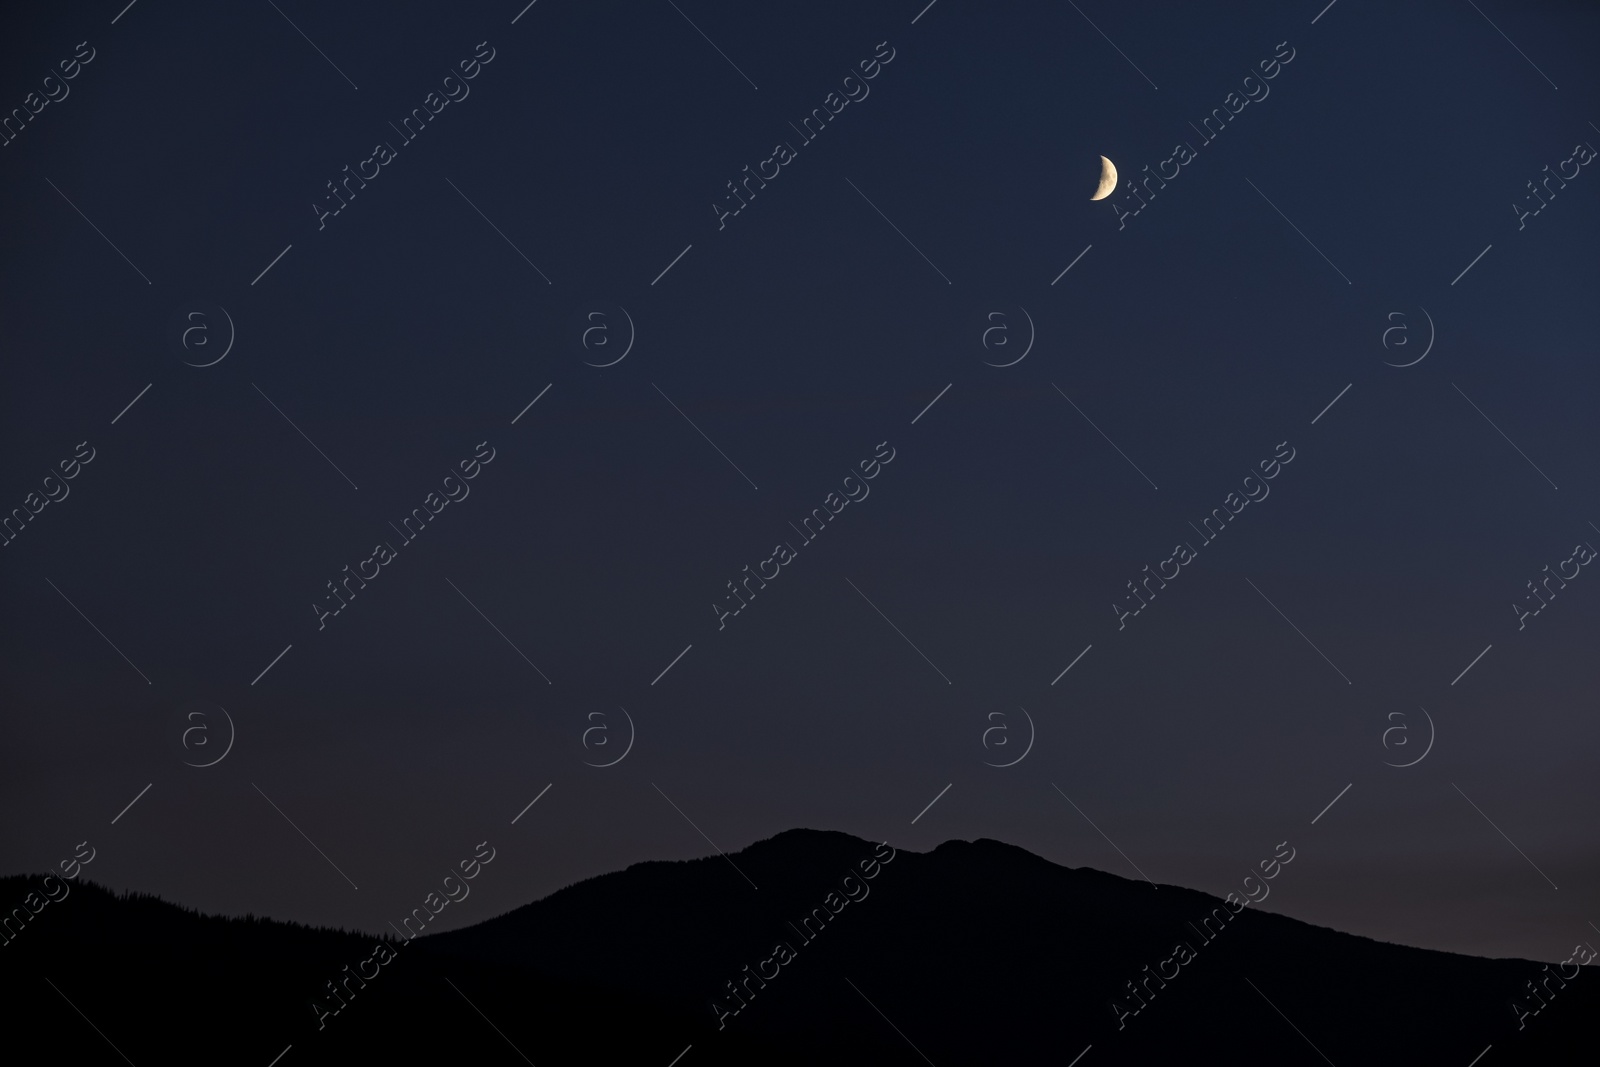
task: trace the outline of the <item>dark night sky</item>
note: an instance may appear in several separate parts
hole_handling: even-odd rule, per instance
[[[887,3],[535,3],[429,4],[186,3],[99,1],[13,9],[0,20],[0,107],[16,107],[86,40],[95,58],[0,151],[1,508],[17,507],[85,440],[95,459],[1,551],[0,873],[41,871],[91,841],[90,878],[204,909],[382,930],[486,838],[502,856],[460,926],[638,860],[740,847],[793,826],[832,827],[919,851],[952,837],[998,837],[1062,863],[1225,893],[1285,839],[1299,857],[1264,907],[1343,930],[1453,951],[1559,960],[1599,922],[1595,703],[1600,580],[1582,573],[1521,631],[1511,604],[1597,531],[1594,337],[1600,178],[1588,165],[1518,230],[1527,184],[1600,139],[1594,5],[1562,2],[1153,4]],[[1119,231],[1116,204],[1090,201],[1101,153],[1136,178],[1184,141],[1197,156]],[[791,530],[885,440],[895,458],[811,545]],[[412,544],[391,530],[485,440],[495,458]],[[1285,440],[1295,457],[1213,544],[1191,530]],[[410,144],[392,129],[485,40],[494,57]],[[882,43],[894,56],[811,144],[792,129]],[[1124,630],[1110,605],[1181,540],[1199,554]],[[710,605],[782,540],[798,556],[722,631]],[[1294,57],[1209,145],[1192,129],[1279,46]],[[398,556],[322,631],[311,605],[384,540]],[[721,231],[712,204],[781,140],[796,157]],[[314,204],[382,140],[394,159],[320,231]],[[227,759],[201,770],[226,737],[217,712],[204,751],[179,743],[189,711],[222,706],[237,728]],[[604,311],[613,345],[583,348],[589,312]],[[182,348],[181,322],[205,321],[210,347]],[[613,742],[586,750],[583,732],[602,721]],[[1003,721],[1012,743],[985,749],[983,731]],[[998,320],[1011,344],[983,347]]]

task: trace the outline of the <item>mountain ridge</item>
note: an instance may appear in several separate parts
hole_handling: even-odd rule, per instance
[[[1145,1063],[1197,1052],[1267,1056],[1270,1062],[1401,1063],[1475,1056],[1492,1043],[1496,1062],[1556,1063],[1584,1040],[1583,1021],[1600,1003],[1593,967],[1562,980],[1534,961],[1486,959],[1382,942],[1317,926],[1195,890],[1060,865],[995,839],[947,840],[928,852],[898,851],[837,830],[790,829],[726,855],[647,861],[585,879],[465,928],[402,939],[260,918],[207,916],[156,897],[81,884],[0,950],[0,990],[32,1022],[83,1031],[76,1009],[144,1053],[130,1058],[196,1063],[141,1029],[141,1021],[160,1017],[164,990],[180,988],[202,1046],[233,1048],[238,1034],[276,1034],[297,1053],[309,1062],[349,1062],[348,1057],[473,1049],[504,1058],[508,1041],[535,1063],[581,1057],[667,1062],[689,1045],[697,1063],[913,1063],[1059,1063],[1092,1046],[1096,1063]],[[7,900],[27,877],[0,879]],[[94,960],[90,975],[63,961]]]

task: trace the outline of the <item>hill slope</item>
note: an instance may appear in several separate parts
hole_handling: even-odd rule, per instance
[[[1059,866],[997,841],[947,842],[928,854],[900,852],[840,833],[795,829],[726,857],[642,864],[583,882],[468,929],[403,942],[263,920],[205,917],[148,897],[118,897],[89,884],[45,909],[0,951],[0,980],[12,1040],[76,1049],[74,1063],[122,1063],[107,1041],[134,1063],[267,1063],[292,1043],[280,1065],[481,1057],[490,1063],[667,1063],[692,1044],[680,1064],[1067,1064],[1092,1044],[1080,1066],[1240,1059],[1275,1064],[1466,1064],[1492,1043],[1481,1065],[1578,1063],[1600,995],[1593,967],[1563,985],[1538,963],[1465,957],[1374,942],[1228,904],[1204,893]],[[1545,1007],[1519,1027],[1511,1003],[1538,1008],[1527,981],[1546,981]],[[0,901],[19,900],[37,880],[0,879]]]

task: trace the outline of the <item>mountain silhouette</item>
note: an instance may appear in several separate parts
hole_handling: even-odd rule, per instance
[[[117,895],[87,882],[8,928],[0,962],[9,1038],[85,1064],[268,1064],[287,1048],[279,1065],[435,1062],[673,1064],[1073,1064],[1229,1063],[1372,1065],[1431,1063],[1486,1066],[1579,1063],[1600,999],[1594,968],[1478,958],[1387,944],[1314,926],[1196,891],[1061,866],[996,840],[954,841],[914,854],[831,831],[791,830],[727,856],[640,864],[581,882],[470,928],[401,940],[261,919],[205,916],[146,895]],[[0,878],[0,903],[19,902],[41,886],[39,878]]]

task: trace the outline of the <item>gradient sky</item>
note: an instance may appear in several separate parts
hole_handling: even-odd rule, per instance
[[[723,3],[203,4],[99,0],[8,12],[0,36],[0,106],[19,107],[86,40],[94,58],[1,151],[1,494],[8,514],[85,441],[95,457],[1,552],[0,873],[42,871],[91,841],[90,878],[207,910],[383,930],[486,838],[500,853],[463,925],[630,862],[729,851],[796,825],[840,829],[914,850],[982,835],[1055,860],[1225,894],[1286,839],[1298,857],[1263,907],[1343,930],[1424,947],[1559,960],[1600,921],[1594,695],[1600,582],[1584,571],[1520,631],[1513,603],[1597,531],[1594,335],[1599,176],[1587,165],[1518,229],[1528,184],[1600,140],[1594,56],[1600,13],[1579,2],[1226,4]],[[323,630],[311,605],[486,440],[495,459]],[[1197,154],[1136,217],[1090,200],[1102,153],[1136,179],[1183,141]],[[1295,457],[1212,544],[1191,529],[1285,441]],[[810,545],[792,529],[884,441],[895,457]],[[1183,540],[1198,556],[1123,630],[1111,605]],[[797,557],[723,630],[711,605],[783,540]],[[475,52],[494,57],[410,144],[393,128]],[[809,144],[793,128],[868,58],[894,56]],[[714,205],[780,141],[796,156],[722,229]],[[1294,57],[1210,144],[1192,127],[1290,48]],[[315,205],[381,141],[396,154],[321,230]],[[181,743],[194,722],[209,722],[209,749]],[[582,344],[597,321],[612,345]]]

